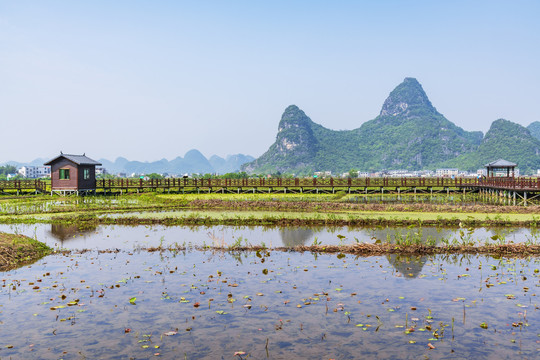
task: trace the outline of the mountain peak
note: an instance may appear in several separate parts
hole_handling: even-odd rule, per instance
[[[297,127],[304,128],[309,127],[311,121],[303,111],[295,105],[289,105],[285,110],[282,116],[279,126],[278,132],[281,132],[287,129],[294,128],[299,128]]]
[[[505,119],[500,118],[494,121],[491,125],[483,140],[484,143],[489,142],[494,140],[499,141],[503,139],[518,138],[528,138],[532,136],[529,130],[521,125]]]
[[[435,110],[428,98],[421,85],[415,78],[408,77],[392,91],[384,103],[379,116],[388,116],[407,115],[411,108],[420,107],[426,108],[430,111],[435,111]]]

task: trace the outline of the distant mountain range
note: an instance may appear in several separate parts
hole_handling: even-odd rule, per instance
[[[295,104],[286,108],[279,123],[276,140],[262,156],[255,160],[242,166],[245,171],[258,173],[275,172],[303,174],[310,174],[314,171],[329,171],[340,173],[354,169],[362,171],[372,171],[398,169],[417,170],[450,167],[473,171],[483,167],[487,163],[502,158],[517,163],[522,172],[536,172],[540,167],[540,122],[533,123],[527,128],[503,119],[496,120],[484,137],[480,131],[468,132],[448,120],[434,108],[419,82],[413,78],[407,78],[394,89],[383,104],[380,114],[374,119],[364,123],[357,129],[345,131],[336,131],[328,129],[314,122],[300,109]]]
[[[213,173],[223,174],[238,171],[242,164],[255,160],[252,156],[240,154],[233,155],[229,155],[224,158],[214,155],[207,159],[202,153],[194,149],[187,152],[183,158],[179,156],[170,161],[164,159],[152,162],[130,161],[123,157],[118,157],[114,162],[106,159],[99,159],[103,166],[109,173],[125,173],[130,176],[132,173],[141,174],[157,173],[162,174],[164,173],[180,175],[196,173],[200,174]],[[26,165],[35,166],[40,166],[50,159],[38,158],[29,163],[23,163],[12,161],[5,163],[17,167],[21,167]]]

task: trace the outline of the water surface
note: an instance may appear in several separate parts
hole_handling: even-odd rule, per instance
[[[389,359],[448,358],[532,359],[539,357],[538,259],[495,259],[487,257],[401,257],[397,256],[361,257],[282,252],[239,252],[225,253],[214,251],[163,252],[127,251],[103,253],[93,251],[77,254],[48,256],[33,265],[1,274],[0,303],[1,358],[79,359],[84,358],[138,359],[158,356],[169,359],[247,359],[355,359],[368,357]]]
[[[178,245],[185,246],[202,246],[265,245],[270,248],[275,247],[292,247],[302,245],[323,244],[332,245],[362,242],[372,243],[378,241],[384,242],[413,241],[418,240],[423,243],[432,243],[440,245],[453,241],[460,242],[489,243],[510,242],[540,242],[540,233],[534,229],[505,227],[501,228],[489,228],[465,229],[442,227],[371,227],[367,228],[349,227],[293,227],[237,226],[183,226],[139,225],[135,226],[105,225],[82,227],[78,225],[44,224],[0,224],[0,231],[23,234],[47,243],[50,247],[69,249],[120,249],[127,250],[161,246],[166,247]]]

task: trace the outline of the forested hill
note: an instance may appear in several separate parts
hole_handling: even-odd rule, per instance
[[[490,162],[501,158],[509,161],[517,163],[519,168],[522,173],[536,173],[536,169],[540,169],[540,140],[532,136],[530,130],[520,125],[504,119],[500,119],[493,122],[489,130],[486,134],[481,144],[476,151],[460,156],[454,159],[441,164],[441,167],[456,167],[463,170],[475,170],[481,168],[486,164]]]
[[[294,105],[287,107],[279,124],[275,143],[260,157],[254,161],[243,165],[244,170],[252,172],[294,172],[298,174],[308,174],[312,172],[329,170],[335,173],[348,171],[352,168],[364,171],[387,169],[406,169],[417,170],[429,168],[477,149],[482,140],[482,132],[468,132],[460,128],[448,120],[433,107],[419,82],[413,78],[407,78],[394,89],[383,104],[380,114],[375,119],[365,122],[360,128],[347,131],[333,131],[313,122],[304,112]]]
[[[530,132],[533,137],[539,140],[540,140],[540,122],[538,121],[534,121],[536,122],[531,123],[527,128]]]

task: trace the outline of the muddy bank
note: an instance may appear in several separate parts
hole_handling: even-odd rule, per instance
[[[280,252],[308,252],[322,254],[349,254],[361,256],[381,256],[391,254],[407,256],[448,255],[485,255],[500,258],[504,257],[513,258],[536,257],[540,256],[540,245],[518,244],[496,244],[475,246],[471,245],[460,245],[438,246],[419,244],[398,245],[389,243],[379,244],[360,243],[351,245],[312,245],[292,247],[278,247],[268,248],[264,246],[253,245],[247,246],[229,246],[225,247],[207,246],[193,246],[189,247],[183,246],[155,247],[139,248],[137,252],[143,251],[152,252],[204,251],[230,253],[247,252],[256,252],[258,257],[264,256],[273,251]],[[58,252],[65,255],[74,254],[80,254],[96,251],[89,249],[83,250],[67,250]],[[118,249],[110,249],[106,250],[98,250],[97,253],[120,253],[125,251]]]
[[[26,264],[33,262],[42,257],[48,254],[52,251],[47,245],[23,235],[0,233],[0,271],[5,271]]]

